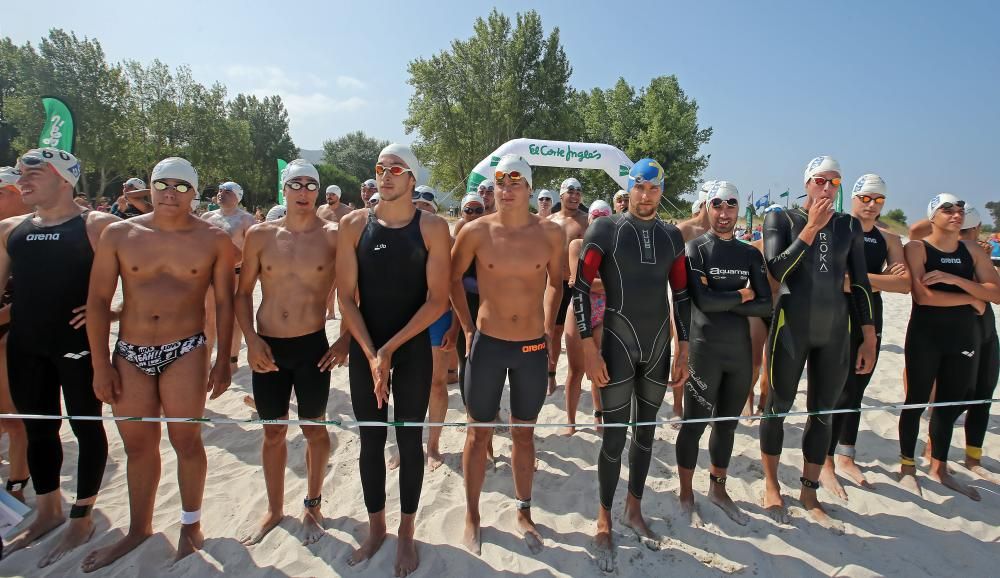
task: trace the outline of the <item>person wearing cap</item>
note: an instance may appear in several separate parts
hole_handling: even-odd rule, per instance
[[[0,431],[5,431],[8,435],[8,460],[10,464],[5,488],[7,492],[20,501],[25,502],[24,490],[29,480],[29,469],[27,459],[27,439],[24,424],[21,419],[0,419]],[[13,278],[8,281],[0,299],[0,413],[18,413],[11,398],[9,380],[7,370],[7,337],[10,328],[11,306],[13,299]],[[15,167],[1,167],[0,172],[0,221],[10,218],[31,213],[31,207],[25,204],[21,197],[21,192],[17,184],[20,174]]]
[[[705,208],[705,204],[709,196],[717,186],[718,180],[707,180],[702,185],[699,190],[697,198],[692,204],[692,217],[682,222],[677,225],[683,236],[685,243],[701,236],[711,229],[708,217],[708,212]]]
[[[734,418],[740,415],[753,383],[752,344],[747,318],[771,315],[772,300],[762,255],[759,251],[736,238],[734,231],[739,216],[739,192],[734,184],[719,180],[708,194],[703,208],[708,218],[710,230],[701,236],[686,243],[688,289],[691,296],[690,376],[684,387],[684,420],[695,420],[716,417]],[[713,422],[710,442],[709,499],[737,524],[746,525],[750,519],[733,501],[726,491],[727,471],[731,459],[737,420]],[[708,424],[684,422],[675,443],[680,483],[679,499],[682,511],[690,524],[695,512],[693,480],[701,438]]]
[[[623,190],[618,190],[613,197],[614,213],[616,214],[623,213],[628,210],[628,200],[629,196],[627,191]]]
[[[551,191],[544,189],[538,193],[537,199],[538,217],[547,218],[552,214],[552,211],[554,196]]]
[[[376,194],[378,189],[375,179],[368,179],[362,183],[360,193],[362,201],[362,205],[365,207],[369,206],[369,202],[372,196]]]
[[[988,301],[978,319],[981,328],[980,343],[977,355],[979,360],[973,388],[968,398],[976,400],[993,398],[1000,372],[1000,343],[997,336],[994,310]],[[966,444],[965,465],[968,470],[985,480],[996,480],[995,474],[982,465],[983,444],[988,426],[991,404],[977,404],[958,408],[969,411],[964,424]],[[978,252],[972,246],[978,243],[981,222],[981,218],[977,209],[965,204],[965,213],[959,238],[972,255]],[[914,224],[910,231],[910,242],[922,241],[935,230],[930,219],[925,219]],[[928,456],[933,455],[934,439],[928,439],[926,449]],[[982,249],[982,254],[975,257],[979,260],[989,258],[986,249]],[[998,278],[994,277],[991,281],[987,276],[986,281],[998,284]],[[930,397],[931,401],[937,401],[933,388]],[[904,383],[908,383],[908,376],[904,367]],[[976,280],[983,280],[977,273]]]
[[[485,210],[485,214],[494,214],[497,210],[495,202],[495,185],[493,180],[487,179],[480,183],[477,188],[477,194],[483,198]]]
[[[661,165],[652,158],[643,158],[630,169],[627,187],[630,193],[628,212],[596,220],[586,233],[573,288],[575,322],[581,336],[588,377],[600,389],[601,407],[600,416],[604,425],[655,421],[668,388],[680,387],[687,379],[688,329],[690,315],[683,239],[675,226],[661,221],[657,215],[665,174]],[[606,427],[601,429],[602,442],[597,458],[599,506],[595,538],[597,565],[605,572],[614,572],[615,563],[611,510],[621,471],[621,458],[626,442],[626,427]],[[657,550],[660,538],[649,528],[640,507],[652,455],[655,426],[645,425],[633,428],[629,457],[629,478],[624,520],[646,546]],[[593,280],[600,276],[607,296],[602,349],[593,340],[591,293]],[[671,357],[672,324],[678,335],[678,346]],[[675,309],[671,324],[671,309]]]
[[[464,226],[484,216],[485,212],[484,199],[476,193],[469,193],[462,198],[461,205],[461,219],[455,224],[453,236],[455,240]],[[471,320],[477,320],[480,302],[477,275],[475,261],[462,274],[462,283]],[[467,352],[466,336],[464,331],[457,331],[456,344],[455,348],[458,358],[458,380],[459,388],[464,408],[465,404],[465,392],[464,387],[466,370]],[[461,329],[460,324],[456,318],[453,322],[453,329]],[[493,456],[492,442],[489,449],[489,457]]]
[[[764,414],[777,415],[763,420],[760,426],[760,440],[765,481],[763,505],[768,515],[778,523],[788,523],[788,516],[778,482],[778,465],[783,444],[783,415],[792,409],[804,367],[808,363],[806,406],[809,411],[826,411],[835,409],[850,370],[863,375],[872,372],[877,340],[861,223],[851,215],[833,212],[833,202],[841,182],[840,165],[830,156],[821,156],[811,160],[803,173],[807,197],[804,206],[765,215],[764,228],[765,259],[770,274],[782,284],[769,339],[768,369],[771,380]],[[822,507],[817,495],[819,475],[826,459],[831,437],[832,420],[825,416],[809,415],[802,440],[804,463],[801,478],[800,502],[817,523],[839,533],[843,531],[842,523],[831,518]],[[858,348],[856,365],[849,368],[850,351],[849,306],[855,307],[863,338]],[[851,298],[846,300],[843,294],[845,275],[849,276]]]
[[[283,205],[276,205],[270,209],[269,209],[265,217],[264,222],[274,221],[283,218],[287,213],[287,208]]]
[[[499,211],[468,223],[459,234],[452,251],[452,303],[469,343],[468,360],[463,386],[469,419],[475,422],[490,422],[497,418],[504,386],[509,374],[511,423],[516,424],[534,424],[546,397],[546,375],[549,353],[548,335],[552,335],[561,288],[566,245],[561,227],[551,221],[530,214],[530,197],[532,189],[531,166],[517,155],[504,155],[495,167]],[[511,427],[512,457],[517,530],[533,555],[542,550],[542,539],[531,517],[531,496],[535,462],[534,431],[532,427]],[[480,554],[482,545],[479,501],[485,478],[486,463],[493,430],[488,427],[468,427],[463,457],[467,507],[463,543],[472,553]],[[477,267],[478,289],[481,302],[477,318],[473,319],[468,308],[462,277],[473,262],[489,265]]]
[[[342,217],[352,211],[345,204],[341,203],[341,188],[337,185],[329,185],[326,189],[326,204],[321,205],[317,210],[317,215],[322,219],[335,223],[339,222]]]
[[[92,367],[85,326],[96,316],[110,314],[110,304],[102,313],[87,305],[93,250],[105,228],[119,219],[104,213],[86,210],[73,201],[73,191],[81,174],[81,164],[71,153],[51,148],[30,149],[17,160],[17,182],[21,200],[35,211],[0,220],[0,285],[6,286],[12,276],[17,278],[17,297],[10,309],[10,328],[7,340],[7,369],[11,399],[20,414],[61,414],[61,403],[69,415],[101,416],[101,404],[94,394]],[[28,420],[23,421],[27,437],[27,462],[36,497],[35,516],[27,528],[16,534],[6,548],[8,554],[34,542],[66,521],[60,484],[62,457],[59,420]],[[42,557],[39,566],[49,566],[72,549],[88,541],[94,530],[92,510],[100,488],[107,460],[107,438],[102,422],[71,420],[70,424],[77,441],[76,499],[69,513],[70,523]]]
[[[215,200],[220,209],[207,211],[201,215],[202,219],[226,232],[232,241],[236,265],[234,269],[234,286],[236,285],[241,269],[242,251],[248,229],[256,223],[254,217],[240,206],[244,195],[242,187],[235,182],[230,181],[219,184]],[[209,291],[206,297],[206,324],[205,333],[209,352],[214,348],[216,339],[215,330],[215,315],[214,292]],[[242,337],[239,327],[234,320],[231,348],[227,356],[235,371],[238,361],[238,355],[241,348]]]
[[[330,388],[330,367],[344,365],[349,337],[344,330],[332,348],[328,342],[325,330],[328,297],[334,284],[338,232],[337,225],[320,218],[314,209],[319,192],[319,173],[310,162],[297,160],[286,164],[281,183],[288,210],[285,217],[253,226],[248,230],[243,250],[243,265],[235,300],[236,317],[247,338],[247,360],[252,370],[253,399],[259,416],[265,420],[288,419],[291,394],[295,391],[297,418],[304,420],[325,420]],[[268,503],[266,511],[259,524],[242,537],[242,544],[258,544],[284,518],[287,425],[264,424],[261,460]],[[323,425],[302,425],[301,430],[306,442],[305,455],[307,487],[303,502],[301,542],[313,544],[324,536],[321,493],[330,451],[330,436]],[[255,315],[253,308],[254,292],[259,280],[261,300]]]
[[[91,274],[91,289],[87,304],[87,328],[94,369],[93,388],[100,400],[109,404],[117,416],[201,418],[208,395],[215,400],[230,386],[231,370],[227,354],[233,330],[233,272],[235,265],[232,239],[224,231],[195,216],[189,208],[198,194],[198,173],[187,160],[171,156],[154,165],[151,175],[152,212],[110,225],[100,239]],[[120,540],[90,553],[81,565],[85,572],[96,571],[132,551],[153,533],[153,515],[161,464],[159,423],[123,421],[116,423],[127,453],[127,475],[131,515],[128,533]],[[207,471],[207,461],[199,423],[167,423],[169,438],[176,454],[181,513],[176,561],[202,547],[201,510]],[[205,345],[205,293],[211,289],[214,293],[219,344],[225,344],[209,371],[210,352]],[[109,346],[111,320],[107,311],[115,295],[120,275],[123,286],[123,304],[117,342],[112,353]]]
[[[351,403],[357,420],[388,422],[388,400],[391,393],[394,403],[393,420],[409,422],[424,422],[431,390],[433,363],[428,328],[448,307],[450,255],[450,236],[446,220],[416,209],[412,201],[414,188],[423,183],[424,171],[410,147],[392,143],[380,152],[375,168],[380,200],[372,209],[353,211],[340,221],[337,261],[337,292],[342,319],[352,336],[349,360]],[[413,533],[425,469],[421,427],[398,427],[395,434],[400,456],[399,483],[401,519],[397,534],[396,576],[406,576],[419,565]],[[386,462],[383,458],[388,430],[383,426],[360,427],[360,473],[365,504],[369,517],[369,534],[352,554],[347,561],[352,567],[374,556],[386,538],[385,503]]]
[[[582,193],[582,186],[576,178],[567,178],[560,185],[560,210],[547,217],[563,229],[568,245],[572,240],[583,238],[588,226],[587,212],[581,209]],[[575,335],[566,334],[566,349],[568,360],[568,369],[565,394],[567,418],[567,423],[576,424],[576,411],[581,391],[584,372],[584,362],[579,338]],[[549,337],[553,348],[550,354],[550,363],[548,373],[548,393],[552,394],[556,388],[556,369],[563,339],[567,314],[571,307],[572,291],[567,282],[569,275],[568,254],[563,267],[564,283],[561,302],[557,311],[553,332]],[[560,430],[560,435],[572,435],[577,430],[570,426]]]
[[[849,370],[837,408],[858,410],[861,406],[865,390],[871,380],[880,350],[883,321],[882,292],[910,293],[911,280],[906,266],[902,243],[899,236],[878,228],[876,224],[885,202],[887,189],[884,181],[878,174],[864,174],[854,183],[851,195],[851,213],[860,222],[863,233],[866,268],[872,291],[872,306],[876,335],[876,356],[871,373],[859,374]],[[826,460],[820,476],[820,484],[839,498],[847,500],[848,496],[836,474],[838,469],[859,486],[867,488],[871,487],[855,461],[855,449],[860,423],[860,413],[842,413],[832,415],[832,432]],[[855,307],[850,308],[851,322],[850,369],[857,366],[856,354],[863,339],[860,317]],[[844,294],[849,297],[851,286],[845,279]]]
[[[150,193],[144,180],[134,177],[128,179],[123,183],[122,192],[114,206],[112,206],[112,214],[123,219],[127,219],[147,213],[152,210],[152,206],[147,199]]]
[[[376,192],[367,199],[366,204],[366,208],[372,209],[379,203],[381,199],[381,195],[377,192]]]

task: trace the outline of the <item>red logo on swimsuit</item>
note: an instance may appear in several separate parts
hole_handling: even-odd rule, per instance
[[[522,346],[522,353],[530,353],[535,352],[547,349],[544,342],[542,343]]]

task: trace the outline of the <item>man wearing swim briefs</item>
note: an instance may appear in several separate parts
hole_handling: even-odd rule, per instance
[[[772,301],[763,258],[759,251],[735,238],[733,231],[739,215],[739,191],[729,181],[717,181],[709,192],[703,209],[707,214],[711,230],[686,244],[688,287],[693,302],[690,341],[690,377],[685,386],[684,419],[695,419],[739,416],[753,381],[751,341],[747,318],[771,315]],[[713,422],[709,448],[711,463],[709,474],[709,499],[738,524],[747,525],[749,518],[732,500],[726,491],[727,469],[731,458],[737,420]],[[681,508],[689,522],[694,518],[695,504],[692,483],[701,437],[708,423],[682,423],[676,443],[676,454],[679,471]]]
[[[6,491],[21,502],[25,501],[24,490],[29,480],[29,471],[27,459],[27,439],[23,421],[18,419],[1,419],[0,430],[8,433],[8,474],[5,486]],[[18,413],[11,398],[7,366],[7,335],[9,331],[13,296],[13,278],[8,281],[0,299],[0,413]],[[15,167],[1,167],[0,172],[0,220],[31,213],[33,209],[22,200],[18,180],[21,176]]]
[[[576,178],[566,178],[560,186],[560,195],[561,209],[548,218],[563,229],[567,246],[573,239],[581,239],[588,227],[587,212],[580,210],[582,198],[582,186]],[[576,424],[576,410],[579,399],[584,371],[584,362],[579,338],[575,335],[566,334],[566,346],[568,361],[568,370],[565,392],[567,423]],[[553,332],[549,337],[553,349],[550,353],[548,393],[553,393],[556,387],[555,373],[562,345],[567,314],[571,308],[572,288],[564,282],[562,296],[556,316]],[[563,275],[564,280],[569,278],[568,258],[564,258]],[[576,429],[571,426],[559,431],[563,435],[572,435]]]
[[[337,185],[330,185],[326,188],[325,197],[326,203],[320,206],[316,211],[318,217],[330,222],[338,223],[342,217],[351,212],[351,209],[341,202],[341,188]]]
[[[872,289],[872,309],[876,332],[876,357],[873,363],[873,372],[860,375],[849,369],[843,392],[837,404],[837,409],[859,409],[878,360],[883,323],[882,314],[882,292],[909,293],[911,281],[905,263],[902,244],[898,235],[876,228],[876,221],[885,202],[887,189],[884,180],[876,174],[866,174],[859,178],[853,186],[851,199],[853,216],[859,220],[863,233],[866,268]],[[837,468],[862,487],[871,487],[855,462],[855,448],[860,422],[860,413],[841,413],[832,415],[832,430],[827,458],[820,476],[820,484],[841,499],[847,500],[848,496],[836,475]],[[857,350],[863,340],[860,319],[855,307],[850,307],[851,358],[849,368],[855,367]],[[850,284],[845,279],[844,292],[850,294]]]
[[[151,174],[153,212],[109,226],[100,239],[90,280],[88,337],[94,365],[94,390],[100,400],[111,405],[115,416],[201,418],[208,393],[215,400],[229,387],[231,377],[229,360],[221,354],[209,372],[205,334],[205,294],[213,286],[219,342],[230,343],[233,324],[233,242],[227,233],[192,214],[189,208],[198,191],[198,174],[186,159],[171,157],[158,162]],[[117,426],[126,450],[130,516],[129,532],[117,542],[89,553],[81,566],[86,573],[97,570],[128,554],[153,533],[152,520],[161,468],[160,450],[161,428],[157,422],[117,421]],[[201,548],[203,541],[200,518],[207,471],[207,461],[199,423],[168,422],[168,436],[177,456],[177,475],[182,509],[176,561]],[[110,319],[107,313],[121,275],[123,287],[123,304],[117,342],[113,352],[109,349]]]
[[[345,332],[332,349],[329,345],[325,331],[327,298],[334,282],[337,239],[337,226],[318,217],[313,209],[319,188],[319,174],[312,164],[300,159],[288,163],[281,176],[283,193],[288,209],[287,217],[253,226],[248,232],[243,252],[243,264],[235,304],[236,316],[246,336],[255,405],[260,418],[264,420],[287,419],[291,393],[295,391],[298,419],[325,419],[330,386],[330,366],[345,364],[349,337]],[[269,506],[258,527],[241,540],[248,545],[259,543],[284,517],[284,485],[287,457],[287,425],[263,424],[262,463]],[[303,544],[315,543],[324,535],[321,493],[330,451],[330,437],[324,425],[302,425],[301,430],[306,442],[306,494],[303,500]],[[261,286],[261,301],[254,326],[253,294],[259,278]]]
[[[234,269],[234,287],[241,269],[242,251],[248,229],[255,224],[255,219],[251,214],[239,206],[244,195],[242,187],[237,183],[230,181],[219,184],[216,200],[220,206],[219,210],[208,211],[201,215],[202,219],[226,232],[231,238],[234,249],[236,265]],[[211,352],[216,343],[214,291],[207,291],[205,310],[206,314],[206,326],[205,330],[207,351]],[[233,333],[230,348],[227,355],[223,347],[219,347],[220,357],[228,357],[234,369],[238,359],[242,338],[239,328],[234,321]]]
[[[449,291],[450,237],[446,220],[415,209],[411,194],[424,173],[410,147],[393,143],[381,151],[376,166],[380,200],[376,207],[352,212],[341,220],[338,239],[337,286],[341,315],[353,338],[350,348],[349,369],[352,406],[357,420],[388,422],[388,400],[391,392],[394,404],[393,420],[403,422],[423,422],[428,408],[432,373],[432,359],[428,327],[446,311]],[[418,555],[413,536],[424,471],[422,427],[398,426],[395,433],[400,454],[399,483],[401,516],[394,575],[404,577],[418,568]],[[383,426],[360,427],[360,474],[369,523],[369,535],[347,561],[354,566],[374,556],[386,537],[385,508],[386,463],[383,457],[388,429]]]
[[[788,523],[788,517],[778,483],[778,466],[783,440],[783,417],[769,417],[791,411],[804,366],[808,363],[806,408],[809,412],[834,409],[843,389],[848,370],[862,375],[872,371],[877,343],[864,250],[864,237],[860,222],[851,215],[833,212],[832,203],[841,181],[840,164],[828,155],[810,160],[803,175],[807,196],[804,207],[766,214],[764,225],[765,260],[771,273],[781,284],[781,295],[776,306],[768,343],[768,365],[770,388],[760,431],[760,440],[765,480],[764,507],[771,518],[780,523]],[[843,532],[843,525],[829,517],[817,498],[818,478],[830,443],[832,415],[809,415],[803,435],[804,466],[801,481],[800,501],[816,522],[837,532]],[[849,302],[852,298],[858,311],[863,337],[854,367],[847,366],[850,359]],[[846,298],[843,292],[845,275],[849,276],[851,296]]]
[[[62,415],[63,403],[69,415],[101,416],[101,405],[93,393],[90,354],[84,324],[88,321],[87,298],[94,248],[104,228],[119,219],[110,215],[84,209],[73,201],[73,190],[81,173],[80,163],[72,154],[52,148],[28,150],[18,161],[20,199],[36,211],[0,221],[0,285],[6,285],[11,276],[16,278],[16,294],[10,312],[11,321],[7,344],[7,368],[11,399],[19,414]],[[27,442],[27,465],[36,496],[34,520],[7,545],[7,554],[28,546],[66,521],[59,478],[64,455],[60,438],[61,420],[24,420]],[[91,513],[100,488],[107,460],[107,440],[102,422],[69,420],[78,444],[76,480],[77,497],[69,513],[70,523],[40,560],[39,567],[49,566],[75,547],[87,542],[95,529]],[[91,320],[98,313],[90,308]]]
[[[471,222],[459,234],[452,252],[452,304],[470,343],[463,387],[470,421],[489,422],[496,419],[505,382],[510,381],[511,424],[534,424],[546,397],[546,373],[550,345],[546,337],[554,325],[555,309],[559,303],[566,244],[562,230],[556,223],[530,214],[531,168],[520,156],[504,155],[494,167],[500,205],[497,213]],[[515,489],[517,530],[533,555],[542,551],[542,539],[532,519],[530,509],[535,462],[534,431],[533,427],[512,427],[512,465]],[[481,553],[481,542],[479,501],[484,482],[488,446],[493,430],[488,427],[468,427],[463,459],[467,508],[463,544],[476,555]],[[480,299],[478,317],[474,321],[468,311],[462,283],[463,274],[473,262],[477,263]]]
[[[554,196],[551,191],[544,189],[537,195],[537,205],[538,209],[537,213],[540,218],[548,218],[552,213],[552,211]]]
[[[688,377],[688,327],[690,315],[683,239],[676,227],[660,220],[656,213],[662,194],[664,171],[657,161],[647,158],[638,161],[629,172],[628,189],[630,194],[628,212],[595,221],[586,233],[574,287],[574,318],[583,341],[588,378],[601,389],[602,417],[604,425],[655,420],[668,387],[679,387]],[[599,509],[595,539],[598,566],[605,572],[614,571],[615,553],[611,531],[611,509],[619,477],[626,435],[625,427],[606,427],[601,430],[602,444],[598,457]],[[651,460],[655,426],[634,427],[629,455],[629,479],[624,521],[648,548],[659,549],[659,538],[649,527],[641,512],[641,500]],[[592,280],[600,275],[607,295],[603,344],[599,351],[592,337],[590,292]],[[672,293],[679,344],[671,366],[671,310],[668,299],[668,285]]]

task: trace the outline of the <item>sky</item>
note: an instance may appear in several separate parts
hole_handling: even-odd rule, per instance
[[[925,215],[927,202],[936,193],[949,191],[977,206],[1000,198],[996,177],[1000,155],[1000,3],[979,0],[950,3],[892,0],[794,1],[578,2],[508,1],[496,4],[509,16],[535,8],[547,32],[557,26],[573,71],[570,82],[576,89],[610,88],[620,76],[639,88],[655,76],[675,74],[686,93],[700,105],[699,123],[714,128],[713,138],[702,150],[711,157],[703,177],[733,181],[743,193],[801,194],[805,164],[814,156],[828,153],[840,161],[847,189],[862,173],[879,173],[888,184],[887,208],[903,208],[911,222]],[[5,11],[0,36],[35,43],[53,27],[100,40],[109,61],[158,59],[172,66],[187,64],[201,83],[223,82],[232,96],[240,92],[281,95],[289,112],[291,136],[300,148],[319,149],[325,141],[354,130],[400,142],[412,142],[403,127],[411,91],[406,70],[408,62],[446,50],[453,39],[471,37],[474,19],[486,16],[495,4],[471,0],[348,2],[175,1],[118,3],[105,0],[70,2],[52,0],[40,11],[22,3]]]

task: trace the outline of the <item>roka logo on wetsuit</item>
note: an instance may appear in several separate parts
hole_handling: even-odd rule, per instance
[[[829,247],[828,236],[826,232],[819,232],[819,243],[818,247],[819,253],[819,264],[818,271],[823,272],[829,272],[828,260],[829,252]]]

